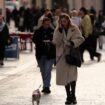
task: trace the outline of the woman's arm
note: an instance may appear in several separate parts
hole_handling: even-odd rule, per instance
[[[63,42],[63,33],[59,32],[60,31],[56,29],[54,32],[53,41],[52,40],[53,44],[55,44],[56,46],[60,46]]]
[[[79,47],[84,41],[85,40],[83,36],[82,35],[82,34],[79,29],[79,28],[75,26],[75,28],[73,34],[71,38],[71,42],[74,44],[74,47]]]

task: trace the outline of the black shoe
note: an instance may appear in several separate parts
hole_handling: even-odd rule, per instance
[[[102,50],[103,48],[103,46],[99,46],[99,49]]]
[[[84,63],[84,59],[82,58],[81,57],[81,62]]]
[[[42,92],[46,94],[50,94],[51,92],[50,88],[48,87],[44,87],[46,88],[43,88]]]
[[[0,65],[3,66],[4,64],[5,63],[1,62]]]
[[[77,104],[77,100],[75,95],[72,91],[71,94],[71,99],[73,104]]]
[[[94,61],[94,57],[92,56],[89,58],[93,61]]]
[[[97,61],[100,62],[101,60],[101,53],[98,57]]]
[[[72,97],[72,102],[73,104],[77,104],[77,102],[76,97]]]
[[[72,102],[71,97],[67,97],[65,104],[65,105],[69,105],[73,103]]]

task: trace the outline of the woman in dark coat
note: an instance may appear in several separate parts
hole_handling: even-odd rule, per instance
[[[50,25],[51,23],[50,19],[46,17],[43,20],[41,27],[36,30],[33,37],[33,42],[35,43],[36,49],[35,48],[36,52],[36,58],[41,72],[43,83],[43,88],[42,92],[46,94],[48,94],[52,91],[50,89],[51,77],[51,73],[52,67],[54,63],[56,52],[55,50],[55,46],[51,43],[53,39],[53,34],[54,30],[52,29]]]
[[[3,20],[2,14],[0,12],[0,66],[3,66],[4,65],[3,61],[4,59],[5,47],[7,43],[9,36],[9,31],[7,26]]]

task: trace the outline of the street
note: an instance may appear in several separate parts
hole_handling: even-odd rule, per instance
[[[0,0],[0,105],[32,105],[32,93],[40,87],[41,95],[40,105],[64,105],[67,103],[76,103],[77,98],[77,105],[105,105],[105,36],[105,0],[43,0]],[[66,59],[70,54],[72,52],[72,48],[77,48],[78,46],[80,49],[81,59],[84,63],[83,63],[81,68],[78,68],[78,79],[76,89],[76,98],[75,95],[75,80],[77,80],[77,74],[76,67],[72,65],[70,68]],[[56,86],[56,68],[53,64],[51,86],[49,90],[50,82],[50,68],[56,55],[57,59],[59,75],[58,81],[69,85],[65,86]],[[79,55],[75,53],[74,54],[75,50],[72,55],[79,57]],[[73,57],[71,55],[70,61],[77,61],[74,59],[72,60]],[[84,54],[84,59],[82,55],[85,49],[87,49]],[[42,94],[45,93],[49,93],[51,88],[51,94]],[[40,59],[39,60],[38,65],[36,58]],[[68,81],[73,81],[69,84]],[[39,66],[41,67],[41,74]],[[102,53],[102,59],[100,58]],[[44,85],[43,85],[42,81],[44,81]],[[36,102],[35,105],[39,105]],[[64,90],[66,86],[66,91]],[[65,64],[64,59],[66,62]]]
[[[39,87],[40,84],[42,83],[39,68],[37,67],[37,63],[35,60],[34,53],[29,54],[25,53],[21,53],[20,60],[18,61],[5,61],[5,66],[2,68],[0,68],[0,105],[32,105],[31,98],[32,92]],[[77,89],[76,91],[78,103],[77,105],[105,105],[105,66],[104,68],[105,62],[105,50],[99,52],[103,53],[102,54],[102,60],[99,64],[95,61],[90,61],[88,55],[88,53],[85,53],[85,58],[86,62],[83,65],[78,71],[78,78]],[[66,97],[64,87],[56,86],[56,74],[55,69],[53,69],[52,74],[52,79],[51,94],[49,95],[43,95],[42,93],[41,101],[40,105],[64,105],[64,104]]]

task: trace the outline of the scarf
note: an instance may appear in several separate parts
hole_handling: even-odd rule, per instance
[[[5,22],[2,22],[0,25],[0,31],[1,33],[5,25]]]

